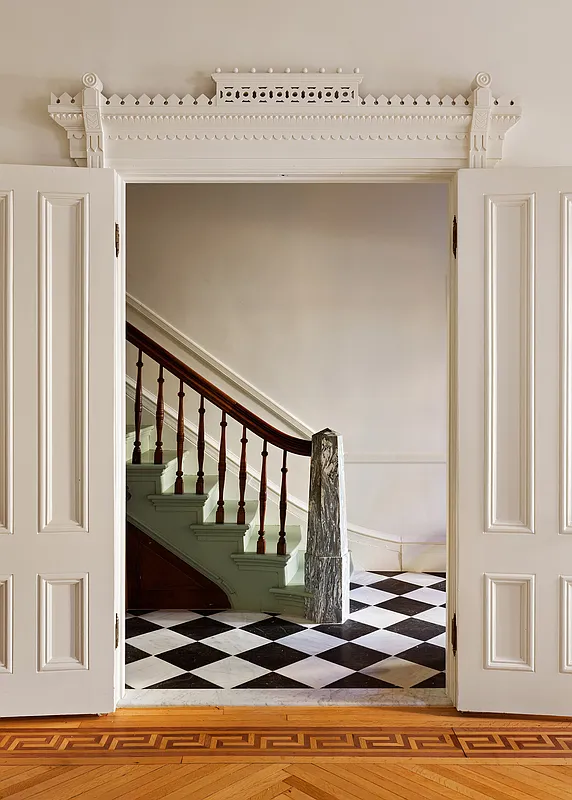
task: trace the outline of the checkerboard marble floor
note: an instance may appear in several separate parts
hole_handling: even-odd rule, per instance
[[[126,683],[128,689],[253,689],[278,690],[398,688],[439,689],[445,687],[445,649],[446,601],[444,573],[358,572],[352,576],[350,618],[342,625],[316,625],[301,619],[274,614],[229,611],[139,610],[128,612],[126,622]]]

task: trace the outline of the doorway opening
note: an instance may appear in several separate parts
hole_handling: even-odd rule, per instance
[[[289,561],[275,587],[267,564],[254,564],[260,522],[261,466],[249,471],[243,493],[240,486],[241,426],[226,419],[225,510],[233,518],[242,500],[245,530],[228,530],[226,523],[214,544],[207,526],[217,513],[220,420],[206,404],[204,465],[201,471],[197,460],[201,399],[190,391],[184,394],[184,492],[175,498],[180,383],[145,356],[141,368],[138,346],[127,344],[127,458],[133,454],[136,407],[141,407],[141,464],[128,464],[128,522],[127,563],[141,594],[126,606],[126,704],[168,703],[167,690],[177,689],[176,703],[272,704],[281,703],[383,704],[385,689],[407,692],[417,703],[445,703],[447,512],[447,278],[449,270],[449,186],[440,183],[196,184],[130,184],[127,188],[127,320],[229,396],[290,435],[304,438],[328,426],[344,436],[348,530],[353,564],[350,587],[350,618],[342,625],[315,625],[303,616],[305,522],[308,490],[308,462],[299,455],[289,459],[287,535]],[[267,455],[266,546],[270,555],[279,537],[281,465],[276,453]],[[162,465],[155,464],[158,389],[162,391]],[[264,443],[249,435],[248,448],[259,459]],[[196,500],[197,473],[204,472],[201,500]],[[192,585],[202,600],[189,604]],[[157,565],[166,565],[164,585]],[[232,562],[232,579],[222,562]],[[178,579],[179,595],[168,583]],[[155,595],[154,608],[142,601]]]

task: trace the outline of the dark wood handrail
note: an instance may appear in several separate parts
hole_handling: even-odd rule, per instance
[[[181,381],[193,389],[220,409],[263,440],[276,446],[282,450],[294,454],[310,457],[312,445],[311,440],[294,437],[278,430],[223,392],[133,325],[128,322],[126,326],[126,337],[128,341]]]

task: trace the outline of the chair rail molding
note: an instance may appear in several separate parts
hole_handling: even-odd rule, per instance
[[[362,76],[357,68],[352,72],[320,70],[316,73],[267,70],[259,73],[254,68],[247,72],[216,70],[212,77],[216,88],[212,96],[105,95],[102,82],[93,72],[83,75],[83,89],[76,95],[52,95],[48,113],[67,133],[71,157],[80,166],[92,168],[113,167],[130,182],[168,179],[177,180],[206,175],[227,181],[258,173],[259,178],[327,180],[329,176],[354,180],[379,175],[448,175],[463,167],[481,168],[494,166],[502,159],[505,134],[521,119],[521,109],[517,99],[492,95],[490,74],[479,72],[466,96],[360,95]]]

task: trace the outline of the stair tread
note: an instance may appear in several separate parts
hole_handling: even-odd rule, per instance
[[[224,506],[225,514],[225,525],[237,525],[236,520],[238,505],[238,501],[226,501]],[[245,516],[246,520],[245,524],[247,527],[251,525],[257,513],[258,505],[257,501],[246,501],[245,506]],[[215,507],[202,525],[216,525],[216,509]]]
[[[131,454],[128,454],[127,460],[127,464],[132,467],[143,466],[151,466],[164,467],[176,459],[176,451],[165,450],[163,453],[163,463],[160,465],[154,465],[154,450],[150,449],[141,453],[141,465],[133,465],[131,459]]]
[[[135,432],[135,424],[126,424],[126,436],[129,436]],[[153,430],[154,426],[152,424],[141,426],[141,434],[147,433]]]
[[[286,525],[286,534],[287,550],[288,554],[292,554],[301,543],[302,535],[300,525]],[[265,531],[266,551],[266,555],[276,553],[276,547],[279,537],[279,525],[273,526],[266,526]],[[256,550],[258,537],[258,530],[253,531],[245,549],[245,553],[252,554],[256,554]]]
[[[218,478],[216,475],[204,475],[204,491],[203,495],[196,495],[196,487],[197,475],[183,475],[183,495],[174,495],[175,484],[174,483],[162,492],[162,496],[174,496],[179,497],[187,495],[206,496],[217,486]]]

